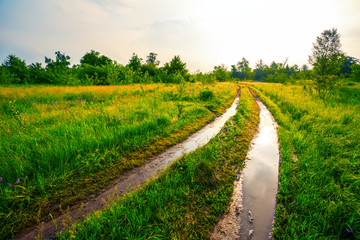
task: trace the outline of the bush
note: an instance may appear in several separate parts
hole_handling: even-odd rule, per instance
[[[203,90],[205,91],[201,91],[200,94],[200,100],[205,101],[206,101],[214,97],[214,93],[210,90]]]

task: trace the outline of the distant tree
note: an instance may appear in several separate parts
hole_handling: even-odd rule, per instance
[[[236,65],[231,65],[231,77],[234,78],[242,79],[240,78],[241,76],[241,75],[239,71],[238,70]]]
[[[323,31],[320,36],[318,36],[315,43],[313,43],[312,55],[309,56],[309,63],[313,65],[313,70],[316,75],[337,75],[339,74],[345,58],[343,53],[341,49],[340,36],[336,28],[331,29]]]
[[[29,81],[29,76],[28,69],[24,60],[22,60],[14,55],[9,55],[4,62],[3,65],[7,70],[7,71],[15,77],[14,80],[15,81],[19,83],[27,83],[28,79]]]
[[[62,52],[58,51],[56,52],[55,53],[55,60],[51,59],[52,58],[45,57],[45,59],[46,67],[45,67],[48,77],[48,81],[55,84],[63,84],[67,85],[70,84],[74,84],[71,82],[75,79],[71,76],[72,72],[69,67],[70,63],[70,56],[69,56],[64,53],[60,53]]]
[[[37,63],[33,63],[28,66],[30,78],[31,79],[33,83],[50,83],[49,81],[49,77],[44,68],[43,68],[41,63],[35,62]]]
[[[231,76],[234,78],[239,78],[240,80],[249,79],[251,78],[252,72],[251,68],[249,66],[249,62],[247,59],[243,58],[242,59],[242,60],[238,62],[237,62],[236,66],[234,65],[231,66]]]
[[[147,74],[152,77],[155,76],[158,71],[158,66],[160,63],[160,61],[156,60],[157,54],[152,52],[147,56],[146,63],[141,66],[141,71],[144,75],[145,76],[147,72]]]
[[[306,71],[310,69],[308,67],[305,63],[301,68],[302,71]]]
[[[311,75],[311,70],[309,70],[309,68],[305,63],[301,68],[301,69],[298,75],[299,79],[304,80],[306,79],[310,79]]]
[[[66,53],[60,53],[62,52],[59,51],[55,52],[55,57],[56,55],[55,62],[53,59],[45,57],[46,68],[49,69],[60,71],[65,70],[70,64],[70,56],[66,55],[64,54]]]
[[[260,59],[256,64],[255,69],[261,70],[265,70],[266,65],[264,63],[262,59]]]
[[[352,70],[351,66],[355,63],[359,61],[359,60],[353,57],[346,56],[344,59],[344,61],[342,65],[341,66],[340,74],[345,75],[343,76],[347,77],[351,74]]]
[[[270,64],[270,70],[272,73],[276,73],[274,72],[279,69],[279,65],[274,61]]]
[[[149,53],[148,57],[147,55],[146,63],[150,65],[151,64],[155,64],[157,67],[160,63],[160,61],[156,60],[157,56],[157,54],[152,52],[150,53]]]
[[[353,81],[355,81],[360,82],[360,64],[359,64],[356,62],[354,62],[351,67],[352,71],[350,77]]]
[[[223,63],[222,65],[216,66],[214,68],[213,74],[216,80],[221,82],[228,81],[230,77],[231,74],[227,69]]]
[[[243,57],[241,62],[240,60],[237,64],[237,68],[240,72],[244,72],[248,71],[250,67],[249,66],[249,61]]]
[[[266,66],[261,58],[256,64],[254,71],[254,80],[257,81],[261,81],[265,79],[267,75],[265,70]]]
[[[142,61],[144,59],[137,57],[139,56],[134,53],[133,54],[133,55],[129,61],[130,62],[126,65],[134,71],[139,71],[141,69]]]
[[[180,56],[174,56],[170,63],[166,63],[164,67],[164,70],[170,75],[174,75],[179,74],[184,75],[188,74],[188,70],[186,68],[186,63],[182,62],[180,58]]]
[[[112,61],[111,59],[103,55],[100,56],[100,53],[92,49],[90,53],[86,53],[81,59],[80,61],[81,65],[88,64],[92,66],[103,66],[111,63]]]
[[[337,31],[338,30],[334,28],[330,30],[324,30],[319,37],[317,37],[316,41],[313,45],[312,55],[309,56],[309,63],[313,65],[313,71],[314,75],[312,83],[312,88],[317,94],[320,98],[324,99],[328,97],[337,85],[339,80],[339,78],[335,76],[340,74],[341,68],[344,62],[345,56],[341,50],[340,35]]]
[[[293,67],[289,67],[287,63],[287,59],[283,62],[278,63],[274,61],[269,65],[271,66],[264,66],[265,70],[265,74],[263,74],[264,76],[260,79],[268,82],[272,82],[283,83],[287,82],[290,78],[289,76],[293,73]],[[261,63],[259,62],[258,66],[260,70],[263,68]]]

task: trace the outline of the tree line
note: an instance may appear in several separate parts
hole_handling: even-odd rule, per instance
[[[25,61],[14,55],[9,55],[0,67],[0,84],[48,84],[71,85],[107,85],[158,82],[171,82],[190,81],[190,75],[185,63],[181,60],[179,56],[174,56],[172,60],[162,67],[158,67],[160,63],[157,59],[157,54],[152,52],[147,57],[145,61],[134,53],[130,59],[127,65],[122,65],[92,49],[82,57],[79,64],[70,67],[70,56],[59,51],[55,52],[55,59],[45,57],[45,67],[40,63],[34,63],[27,65]]]
[[[231,65],[230,71],[223,65],[214,66],[213,71],[206,73],[198,72],[191,74],[179,56],[174,56],[171,61],[160,67],[160,63],[157,59],[157,54],[151,51],[144,61],[134,52],[127,65],[122,65],[94,50],[86,53],[81,59],[79,64],[70,67],[70,56],[60,51],[55,52],[55,59],[45,57],[45,66],[38,62],[27,65],[25,61],[14,55],[9,55],[0,67],[0,84],[46,84],[69,85],[111,85],[141,83],[178,83],[186,81],[191,82],[208,82],[238,80],[249,80],[280,83],[292,83],[298,80],[313,79],[314,89],[321,95],[319,88],[328,87],[327,91],[332,89],[339,78],[350,78],[354,81],[360,81],[360,63],[358,59],[346,55],[341,51],[340,36],[336,29],[324,30],[313,45],[312,55],[309,56],[309,62],[312,66],[311,70],[306,64],[301,67],[297,65],[289,66],[287,59],[283,62],[273,62],[267,66],[261,58],[253,69],[249,66],[249,62],[245,57],[235,65]]]

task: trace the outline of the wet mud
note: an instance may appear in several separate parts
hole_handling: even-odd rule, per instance
[[[257,240],[272,239],[272,231],[276,205],[276,195],[278,187],[278,176],[280,159],[280,155],[277,132],[277,124],[269,111],[263,103],[254,95],[260,111],[260,121],[257,133],[251,143],[251,147],[247,155],[244,168],[241,174],[240,180],[236,181],[233,196],[233,200],[226,213],[219,221],[212,234],[211,239],[248,239]]]
[[[183,142],[169,148],[159,155],[151,158],[144,164],[138,168],[134,168],[113,181],[112,184],[105,189],[101,193],[93,194],[79,204],[68,209],[60,216],[55,219],[51,219],[43,222],[37,226],[30,228],[24,232],[17,235],[14,239],[34,239],[39,235],[44,239],[52,239],[55,237],[56,233],[73,224],[81,221],[88,215],[105,207],[110,203],[118,200],[132,189],[137,189],[148,180],[159,175],[161,171],[170,165],[174,160],[203,146],[219,133],[227,120],[231,117],[235,115],[239,101],[240,88],[238,94],[231,107],[226,110],[224,114],[217,118],[212,122],[208,124],[203,128],[190,136]]]

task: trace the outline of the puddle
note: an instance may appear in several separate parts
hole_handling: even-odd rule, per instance
[[[53,220],[47,221],[38,226],[31,228],[25,232],[18,235],[13,239],[34,239],[41,232],[43,239],[53,239],[56,233],[64,228],[63,226],[64,222],[70,225],[85,218],[85,216],[98,210],[104,207],[104,200],[108,203],[118,199],[118,197],[123,195],[130,191],[130,189],[135,189],[145,183],[149,178],[158,176],[162,169],[166,168],[168,166],[175,160],[183,155],[191,152],[198,148],[203,146],[210,141],[210,139],[217,135],[228,119],[236,114],[237,108],[239,101],[240,88],[238,94],[231,107],[226,110],[224,114],[217,118],[213,121],[197,132],[189,136],[189,138],[183,142],[169,148],[159,155],[151,158],[142,166],[129,171],[115,180],[113,182],[104,192],[98,195],[93,194],[90,198],[82,202],[82,207],[76,206],[72,207],[63,215]],[[56,220],[57,230],[54,223]]]
[[[255,96],[260,112],[260,121],[257,134],[251,142],[251,147],[247,156],[244,169],[242,171],[240,180],[235,182],[235,187],[233,197],[233,203],[229,206],[228,213],[221,218],[212,235],[211,239],[245,239],[258,240],[271,239],[276,203],[276,196],[278,185],[278,176],[280,156],[277,133],[277,124],[269,111],[263,103]]]

